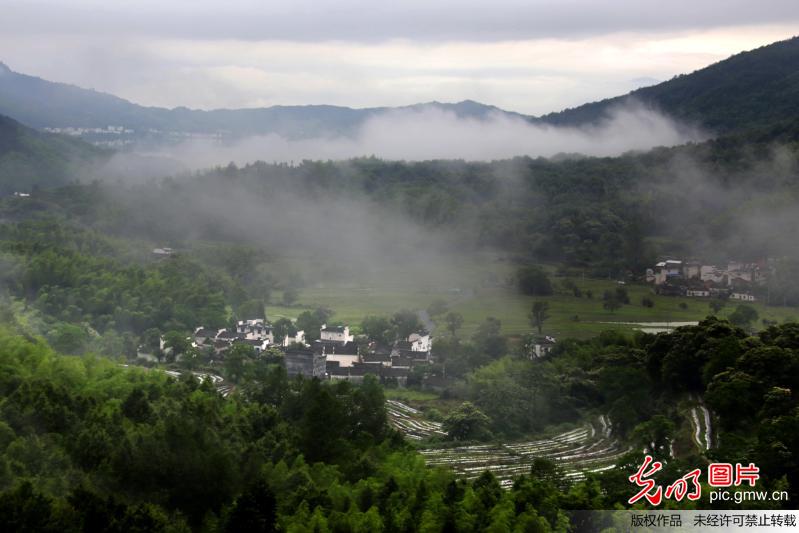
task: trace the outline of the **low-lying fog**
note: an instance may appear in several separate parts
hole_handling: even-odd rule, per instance
[[[530,123],[521,118],[495,113],[483,119],[458,117],[452,112],[435,109],[390,111],[366,120],[355,135],[291,140],[275,135],[249,137],[236,141],[193,140],[159,150],[153,154],[179,161],[186,169],[195,170],[234,162],[240,165],[259,160],[270,162],[298,162],[305,159],[322,160],[338,160],[371,155],[385,159],[400,160],[458,159],[469,160],[494,160],[526,155],[548,157],[560,154],[580,154],[592,156],[613,156],[629,151],[645,150],[657,146],[670,146],[703,139],[708,136],[698,129],[675,121],[656,111],[633,104],[616,108],[600,123],[577,127],[564,127]]]

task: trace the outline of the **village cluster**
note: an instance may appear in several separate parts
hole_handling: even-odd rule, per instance
[[[262,319],[239,320],[235,329],[209,329],[201,326],[195,330],[191,344],[198,349],[212,350],[216,358],[223,359],[225,354],[234,344],[241,343],[251,346],[258,355],[262,354],[269,348],[276,348],[283,352],[283,363],[289,376],[299,375],[337,380],[361,381],[365,375],[373,375],[384,381],[390,379],[403,386],[412,368],[416,365],[430,363],[432,340],[429,332],[420,330],[398,340],[391,347],[373,343],[357,342],[347,325],[321,326],[320,338],[310,343],[306,341],[305,331],[299,331],[279,337],[270,323]]]
[[[666,260],[658,263],[646,272],[646,281],[654,284],[656,293],[669,296],[683,296],[705,298],[720,298],[751,302],[757,300],[755,293],[759,287],[765,285],[770,268],[767,262],[747,263],[732,261],[725,266],[704,265],[697,261]]]

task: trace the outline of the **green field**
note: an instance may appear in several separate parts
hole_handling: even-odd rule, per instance
[[[552,277],[555,295],[539,298],[519,295],[505,284],[512,272],[509,264],[498,260],[488,260],[452,268],[446,276],[438,277],[406,271],[385,276],[383,282],[376,276],[364,282],[333,283],[300,290],[298,302],[293,306],[269,305],[267,311],[270,319],[285,317],[294,318],[304,310],[324,306],[334,310],[333,320],[357,327],[365,315],[389,315],[401,309],[424,310],[435,300],[444,300],[451,310],[461,313],[465,319],[460,335],[470,335],[485,318],[492,316],[501,320],[503,334],[516,335],[532,332],[527,313],[537,298],[549,302],[550,310],[543,332],[556,337],[590,337],[609,329],[631,331],[641,327],[623,322],[687,322],[700,320],[709,314],[708,299],[659,296],[654,294],[650,285],[642,284],[626,284],[631,303],[611,313],[603,308],[602,295],[605,290],[613,290],[618,286],[615,281],[577,278]],[[780,322],[799,317],[799,308],[768,307],[755,302],[759,317]],[[584,296],[577,298],[560,284],[570,278],[581,290]],[[736,302],[729,302],[719,316],[727,316],[735,308]],[[640,304],[644,295],[654,300],[654,307],[648,308]],[[593,292],[593,299],[585,297],[588,290]],[[280,301],[279,292],[272,300]],[[763,327],[761,320],[754,327]]]

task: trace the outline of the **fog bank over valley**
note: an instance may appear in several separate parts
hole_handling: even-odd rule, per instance
[[[630,151],[641,151],[657,146],[671,146],[705,139],[708,135],[698,128],[679,123],[656,111],[637,105],[627,105],[612,110],[606,117],[595,124],[578,127],[562,127],[528,122],[523,119],[497,113],[489,115],[485,119],[457,117],[454,113],[436,109],[390,111],[368,119],[353,135],[292,140],[276,135],[254,136],[235,141],[192,140],[157,150],[154,154],[179,161],[188,169],[195,170],[233,162],[240,165],[259,160],[274,162],[297,162],[303,160],[338,160],[371,155],[384,159],[397,160],[462,159],[471,161],[505,159],[517,156],[550,157],[560,154],[580,154],[590,156],[614,156]]]

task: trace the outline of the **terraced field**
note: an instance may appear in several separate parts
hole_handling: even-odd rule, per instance
[[[509,487],[515,477],[529,472],[534,459],[547,458],[558,464],[570,479],[582,479],[586,472],[597,472],[612,469],[620,457],[630,451],[612,437],[612,429],[607,418],[603,415],[581,427],[568,431],[547,439],[520,442],[466,446],[451,448],[428,448],[419,450],[429,466],[447,466],[467,479],[477,478],[484,470],[491,470],[504,486]],[[392,424],[409,438],[418,441],[436,434],[444,434],[439,423],[424,420],[420,411],[391,399],[388,403],[389,416]]]
[[[693,436],[694,442],[700,451],[709,450],[713,444],[713,436],[710,413],[700,398],[698,405],[690,409],[691,423],[694,431]]]
[[[395,400],[387,400],[387,410],[391,424],[400,431],[408,438],[416,441],[436,435],[447,435],[442,429],[440,423],[427,420],[425,420],[421,412],[407,405]]]
[[[233,386],[224,382],[224,378],[216,374],[193,371],[192,374],[201,381],[207,378],[209,378],[218,391],[222,394],[223,397],[228,397],[233,390]],[[172,377],[179,378],[182,374],[182,372],[171,370],[165,370],[164,372]]]

